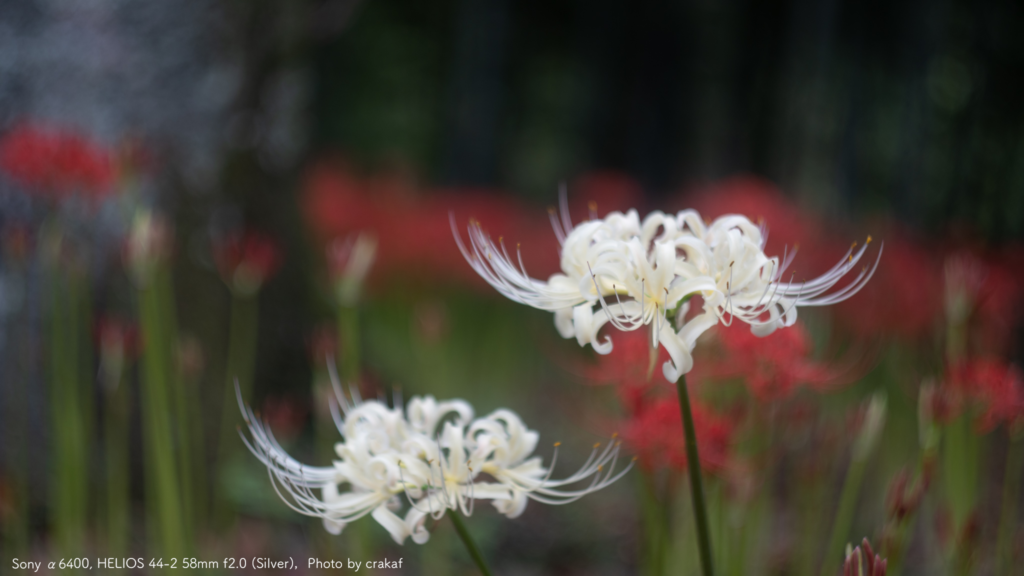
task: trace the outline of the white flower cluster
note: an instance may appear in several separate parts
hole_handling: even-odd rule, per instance
[[[557,455],[558,442],[550,465],[544,467],[541,456],[532,456],[539,439],[537,432],[528,429],[514,412],[503,408],[475,420],[472,407],[463,400],[437,401],[431,396],[412,398],[404,411],[376,401],[347,400],[336,383],[337,404],[331,402],[332,414],[343,440],[335,445],[337,458],[331,467],[310,467],[293,460],[276,441],[271,432],[238,397],[252,440],[242,436],[250,450],[266,465],[276,491],[286,504],[302,514],[322,518],[326,530],[337,535],[348,523],[370,514],[401,545],[408,536],[421,545],[430,538],[424,523],[428,517],[439,519],[449,510],[470,516],[476,500],[491,500],[497,511],[513,519],[523,512],[529,499],[551,504],[566,504],[607,486],[626,474],[632,463],[616,473],[620,443],[597,444],[578,472],[558,481],[551,478]]]
[[[858,266],[871,239],[857,251],[855,244],[832,269],[816,279],[798,282],[782,281],[795,252],[790,252],[781,257],[769,257],[763,252],[767,232],[742,215],[724,215],[708,225],[695,210],[685,210],[673,215],[655,211],[641,221],[636,211],[610,213],[602,219],[593,219],[572,226],[564,201],[560,220],[552,211],[552,223],[561,246],[561,273],[553,274],[546,282],[530,277],[517,250],[514,259],[500,239],[496,244],[476,221],[468,226],[469,246],[464,243],[452,220],[456,242],[468,262],[484,279],[509,299],[554,313],[556,326],[563,338],[575,337],[581,346],[589,344],[601,355],[612,351],[611,337],[598,338],[598,332],[606,323],[625,331],[651,326],[652,346],[664,345],[672,359],[663,366],[664,377],[673,382],[693,368],[692,352],[698,337],[719,322],[730,324],[734,318],[750,324],[753,334],[765,336],[796,321],[798,306],[824,306],[849,298],[867,283],[878,264],[878,258],[870,269],[862,268],[853,280],[834,292],[829,291]],[[685,322],[693,295],[703,299],[703,310]]]

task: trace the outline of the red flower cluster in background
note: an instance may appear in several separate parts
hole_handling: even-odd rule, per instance
[[[814,361],[810,358],[811,350],[808,332],[802,323],[798,322],[793,326],[781,329],[766,337],[754,336],[746,324],[718,325],[707,335],[714,337],[719,346],[706,355],[702,354],[696,361],[693,376],[694,381],[741,378],[750,392],[760,401],[780,400],[791,395],[799,385],[804,384],[820,390],[826,385],[838,383],[841,375],[839,370],[829,364]]]
[[[687,465],[680,407],[674,387],[668,385],[661,376],[660,365],[669,358],[663,347],[651,348],[648,331],[639,330],[628,332],[615,332],[612,336],[615,347],[610,354],[598,357],[598,362],[584,370],[584,376],[594,384],[614,384],[628,417],[621,424],[621,437],[631,452],[637,456],[639,464],[649,470],[664,468],[683,470]],[[693,398],[691,404],[702,467],[709,473],[716,473],[722,470],[730,460],[731,450],[736,425],[731,415],[717,414],[697,398]],[[652,350],[658,355],[653,359]]]
[[[649,470],[664,468],[683,470],[687,467],[686,453],[680,407],[677,398],[665,396],[654,400],[641,406],[624,425],[622,438],[636,455],[641,466]],[[702,470],[713,474],[722,471],[729,462],[735,428],[735,424],[730,418],[716,414],[699,402],[693,401],[691,405]]]
[[[303,201],[304,215],[323,244],[364,231],[373,233],[378,243],[371,284],[399,276],[406,281],[441,282],[482,287],[486,285],[464,260],[453,238],[452,223],[462,232],[471,219],[479,220],[490,230],[502,235],[509,251],[520,249],[527,270],[534,277],[544,279],[558,270],[559,246],[543,208],[525,205],[513,197],[494,190],[464,188],[450,189],[421,189],[397,176],[359,177],[340,162],[324,162],[315,165],[307,172]],[[610,173],[586,175],[571,185],[569,211],[577,222],[593,211],[625,210],[639,200],[640,190],[633,180]],[[558,195],[552,190],[552,205]]]
[[[214,243],[213,252],[219,271],[225,283],[234,290],[246,293],[252,293],[259,289],[265,281],[275,273],[281,264],[281,253],[275,241],[269,236],[263,233],[249,230],[238,234],[234,234]]]
[[[0,167],[13,179],[30,191],[60,197],[75,193],[98,197],[112,190],[115,179],[114,159],[110,151],[71,131],[23,123],[9,132],[0,141]]]
[[[941,405],[936,407],[937,416],[941,419],[947,421],[954,419],[967,408],[973,407],[978,411],[977,426],[980,431],[987,432],[1001,424],[1013,424],[1024,417],[1024,375],[1018,367],[996,359],[977,359],[964,362],[947,369],[946,379],[936,399]]]
[[[942,272],[939,259],[895,226],[886,225],[873,232],[876,241],[884,244],[883,254],[873,278],[857,295],[835,307],[835,313],[841,324],[863,338],[876,338],[881,334],[910,338],[926,337],[941,316],[942,302],[941,292],[933,287],[940,285]],[[687,205],[697,209],[705,218],[712,219],[727,213],[743,214],[754,221],[762,221],[768,230],[766,254],[779,256],[797,249],[797,255],[787,274],[796,282],[813,277],[830,268],[843,256],[855,236],[833,232],[836,226],[799,207],[770,182],[756,177],[745,176],[728,179],[697,192]]]

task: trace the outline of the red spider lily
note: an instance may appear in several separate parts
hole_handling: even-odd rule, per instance
[[[615,333],[615,349],[610,354],[598,357],[598,362],[583,369],[582,374],[593,384],[614,384],[628,416],[621,424],[623,442],[637,455],[639,464],[648,470],[663,468],[682,470],[687,466],[680,408],[673,390],[660,375],[652,375],[650,366],[658,366],[667,359],[667,352],[661,347],[655,350],[658,356],[652,360],[652,350],[648,336],[638,331]],[[729,460],[735,425],[732,418],[717,414],[695,398],[692,406],[702,468],[713,473],[721,471]]]
[[[638,412],[651,394],[656,392],[656,388],[668,389],[658,367],[669,358],[667,352],[662,346],[655,350],[658,356],[652,365],[652,350],[649,337],[640,331],[621,332],[617,331],[614,336],[615,346],[610,354],[598,357],[597,363],[585,367],[582,373],[590,382],[597,384],[614,384],[621,400],[628,413],[632,414]]]
[[[977,421],[978,430],[985,433],[1002,423],[1011,424],[1024,416],[1024,375],[1018,367],[996,359],[982,359],[968,361],[949,368],[944,388],[948,395],[945,400],[953,403],[952,410],[946,409],[946,416],[956,416],[965,403],[974,405],[981,411]]]
[[[73,132],[30,124],[22,124],[6,134],[0,142],[0,167],[13,179],[29,190],[57,197],[62,197],[76,192],[98,197],[111,191],[115,180],[115,171],[113,157],[109,151]]]
[[[359,178],[344,169],[324,163],[313,168],[308,175],[304,200],[306,214],[316,233],[326,241],[363,231],[372,232],[378,240],[377,257],[371,280],[396,276],[408,278],[424,277],[432,281],[455,278],[461,283],[481,284],[479,278],[465,263],[452,237],[451,213],[460,225],[471,215],[509,234],[510,243],[517,242],[522,248],[525,261],[538,262],[537,269],[550,272],[555,268],[557,253],[552,250],[546,260],[536,257],[537,235],[527,225],[519,205],[511,199],[491,192],[463,190],[454,191],[434,190],[424,193],[405,181],[391,177]],[[534,218],[536,230],[549,225],[541,214]],[[542,245],[554,234],[548,230]]]
[[[841,323],[863,337],[876,338],[880,335],[891,335],[904,338],[921,338],[934,331],[937,321],[942,318],[942,300],[941,291],[930,287],[940,286],[942,281],[942,269],[937,259],[927,250],[897,231],[884,232],[885,240],[884,254],[873,278],[856,297],[835,306],[836,314]]]
[[[303,201],[306,217],[319,237],[326,243],[364,231],[372,233],[378,241],[377,255],[370,281],[397,276],[432,281],[455,281],[462,285],[484,286],[483,281],[466,263],[452,237],[452,217],[458,227],[465,226],[471,217],[484,223],[488,229],[502,234],[509,252],[519,249],[531,276],[544,278],[558,269],[558,249],[544,209],[533,209],[500,192],[480,189],[421,189],[398,177],[359,177],[339,164],[323,162],[314,166],[307,174]],[[629,178],[602,172],[582,178],[572,186],[573,203],[568,207],[577,219],[582,219],[591,208],[597,210],[624,209],[639,196],[639,189]],[[588,205],[586,209],[578,205],[584,202]]]
[[[751,333],[747,325],[717,326],[712,331],[720,346],[707,356],[699,358],[695,363],[694,380],[741,378],[752,394],[759,400],[766,401],[787,398],[801,383],[819,389],[826,385],[838,382],[840,375],[839,370],[827,364],[810,360],[811,347],[807,330],[800,322],[766,337],[758,337]]]
[[[122,354],[127,357],[133,357],[137,355],[140,349],[140,339],[136,326],[115,316],[101,316],[96,322],[94,330],[94,336],[99,346],[102,355],[108,353]]]
[[[1024,277],[1014,275],[1015,262],[1002,262],[996,258],[981,256],[966,250],[960,250],[946,258],[944,270],[946,321],[967,331],[965,339],[972,351],[983,351],[987,354],[1006,354],[1013,343],[1012,333],[1022,313],[1020,294],[1024,286]]]
[[[213,249],[214,257],[223,280],[232,290],[242,294],[252,294],[259,290],[263,283],[276,272],[281,263],[281,256],[276,242],[266,234],[253,231],[246,231],[240,234],[232,235],[214,244]]]
[[[836,306],[836,314],[843,324],[862,337],[877,338],[879,334],[890,334],[902,337],[917,338],[925,335],[933,328],[942,306],[940,291],[920,288],[939,285],[942,277],[941,267],[935,257],[910,239],[907,234],[891,226],[884,226],[875,235],[885,240],[884,253],[872,280],[854,297]],[[769,182],[759,178],[744,176],[726,180],[697,193],[688,204],[710,219],[726,213],[742,214],[756,221],[762,220],[769,232],[765,251],[771,256],[799,250],[791,268],[793,280],[798,282],[803,276],[812,277],[831,266],[837,253],[841,254],[848,245],[848,240],[829,232],[824,221],[807,211],[801,209]]]
[[[686,468],[687,464],[681,413],[677,398],[662,397],[643,407],[623,426],[622,439],[637,456],[639,464],[648,470],[663,468],[682,470]],[[725,468],[730,458],[735,426],[731,419],[716,414],[698,401],[691,404],[702,469],[709,473],[718,473]]]

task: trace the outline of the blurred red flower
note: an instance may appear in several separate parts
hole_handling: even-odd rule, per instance
[[[509,251],[520,249],[524,263],[531,276],[544,279],[559,269],[559,248],[548,218],[543,209],[531,207],[500,191],[475,188],[423,189],[398,176],[359,177],[341,162],[323,161],[311,167],[306,176],[303,203],[305,215],[319,239],[325,244],[361,231],[371,232],[377,239],[376,259],[370,279],[371,285],[397,276],[406,281],[420,279],[426,283],[446,282],[484,287],[485,283],[464,260],[453,238],[452,217],[460,231],[473,218],[504,238]],[[573,200],[567,206],[576,221],[583,219],[591,209],[604,211],[627,208],[639,200],[640,189],[631,179],[611,173],[595,173],[581,178],[571,186]]]
[[[884,238],[884,251],[874,276],[856,297],[835,306],[836,314],[842,325],[849,328],[864,338],[876,338],[880,335],[890,335],[905,338],[920,338],[928,336],[942,319],[942,292],[938,287],[942,285],[942,269],[936,256],[896,229],[881,234]]]
[[[640,331],[616,332],[613,336],[615,346],[610,354],[598,357],[598,362],[587,367],[582,373],[592,383],[614,385],[628,417],[621,423],[622,439],[638,459],[639,464],[649,470],[661,468],[686,469],[685,447],[680,410],[674,387],[665,382],[657,368],[669,357],[663,347],[652,349],[648,334]],[[735,426],[732,417],[715,413],[694,397],[692,406],[702,468],[711,473],[719,472],[729,460]],[[651,357],[652,350],[658,354],[656,358]]]
[[[808,333],[804,325],[799,322],[794,325],[777,331],[766,337],[754,336],[746,324],[722,325],[716,326],[710,334],[717,339],[718,347],[705,347],[709,352],[706,356],[702,354],[695,362],[693,381],[740,378],[752,394],[760,401],[780,400],[790,396],[801,383],[817,389],[839,382],[841,371],[827,363],[814,361],[810,358],[811,350]]]
[[[1022,310],[1021,294],[1024,289],[1024,276],[1014,273],[1023,262],[1013,262],[1011,250],[1001,257],[981,254],[970,250],[959,249],[946,258],[944,268],[946,321],[965,331],[967,353],[1004,356],[1010,352],[1014,343],[1013,333],[1020,319]]]
[[[250,230],[234,234],[215,242],[213,246],[214,258],[224,282],[235,291],[245,294],[255,293],[278,269],[282,260],[279,248],[274,240],[266,234]]]
[[[941,291],[927,288],[941,285],[942,269],[936,256],[911,239],[907,233],[892,225],[886,225],[876,235],[875,240],[884,242],[883,254],[873,278],[858,294],[835,307],[835,313],[841,324],[863,338],[877,338],[880,334],[911,338],[926,336],[941,317],[942,302]],[[722,181],[698,192],[688,204],[709,220],[727,213],[743,214],[754,221],[762,221],[769,231],[765,250],[768,255],[780,255],[799,250],[789,272],[797,283],[804,277],[814,277],[833,266],[849,246],[849,236],[840,238],[834,231],[835,223],[829,223],[799,207],[770,182],[756,177],[742,176]]]
[[[1003,423],[1011,424],[1024,416],[1024,376],[1019,368],[997,359],[986,358],[967,361],[951,367],[947,371],[945,386],[947,389],[946,402],[952,395],[953,403],[952,409],[946,411],[947,418],[954,418],[967,406],[974,405],[979,411],[977,426],[980,432],[986,432]]]
[[[137,327],[133,324],[115,316],[104,315],[99,317],[96,321],[94,329],[94,336],[99,346],[102,355],[109,354],[116,354],[128,357],[134,357],[138,355],[141,343],[138,332]]]
[[[99,197],[111,191],[115,180],[114,160],[110,151],[70,131],[25,123],[8,132],[0,141],[0,167],[13,179],[30,191],[60,197],[75,193],[80,193],[94,197]]]
[[[610,354],[597,356],[597,362],[586,366],[582,374],[593,384],[613,384],[627,412],[631,414],[638,412],[651,394],[656,394],[659,388],[663,392],[670,390],[661,374],[660,367],[662,363],[668,360],[668,352],[660,346],[655,351],[658,355],[653,364],[651,356],[652,349],[648,334],[644,331],[616,332],[612,335],[614,347]]]
[[[686,469],[687,463],[681,413],[678,400],[672,397],[662,397],[644,406],[623,425],[622,439],[636,455],[640,465],[648,470],[667,468],[679,470]],[[702,469],[709,473],[721,472],[729,462],[735,426],[730,418],[716,414],[699,402],[693,401],[691,405]]]

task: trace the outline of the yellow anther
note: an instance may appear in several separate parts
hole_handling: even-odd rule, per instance
[[[613,438],[613,439],[618,437],[620,435],[616,432],[614,433],[613,433],[611,437]]]
[[[597,210],[597,202],[592,200],[588,202],[588,207],[590,211],[596,212]]]
[[[556,209],[553,207],[549,206],[548,209],[549,214],[555,215],[554,214],[556,213]]]
[[[621,445],[622,443],[621,441],[617,441],[615,445],[617,447]]]
[[[561,444],[560,440],[559,442],[556,442],[552,445],[555,447],[559,447]]]
[[[866,240],[866,244],[870,244],[872,240],[871,234],[870,236],[869,234]]]
[[[850,255],[848,260],[852,263],[853,258],[851,253],[851,255]]]
[[[597,444],[596,442],[593,446],[594,449],[598,448],[602,445],[601,444],[599,441]]]
[[[855,241],[854,241],[851,246],[851,249],[856,248],[857,244],[859,244]]]

